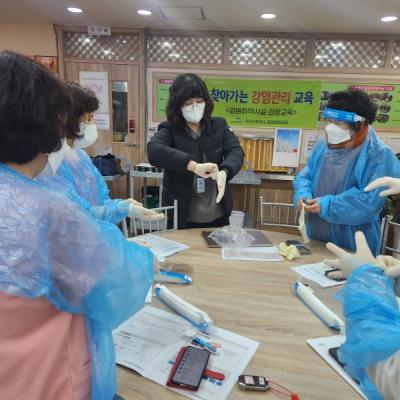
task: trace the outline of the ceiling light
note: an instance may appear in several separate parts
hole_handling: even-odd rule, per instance
[[[137,11],[138,14],[147,16],[152,14],[153,13],[149,10],[144,10],[142,9]]]
[[[275,14],[269,13],[265,13],[266,14],[262,14],[260,17],[264,19],[273,19],[277,17],[277,15]]]
[[[82,9],[74,7],[69,7],[66,9],[70,12],[75,13],[81,13],[82,11]]]
[[[381,20],[383,22],[392,22],[397,20],[399,18],[396,16],[384,16],[386,17],[382,17]]]

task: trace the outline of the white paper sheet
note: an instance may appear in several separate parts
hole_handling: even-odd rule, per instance
[[[145,299],[145,303],[148,304],[152,303],[153,291],[151,286],[147,294]]]
[[[334,269],[321,261],[320,263],[310,264],[294,267],[291,268],[299,275],[316,283],[322,287],[325,288],[331,287],[343,284],[345,281],[336,281],[329,278],[325,276],[325,272]]]
[[[143,241],[147,242],[150,246],[151,251],[158,257],[159,261],[166,257],[167,257],[178,252],[183,251],[189,248],[189,246],[183,244],[169,239],[167,239],[152,233],[147,233],[149,234],[140,235],[133,238],[129,238],[128,241],[138,242]]]
[[[149,306],[145,307],[113,332],[117,363],[135,370],[147,378],[165,387],[166,382],[176,356],[181,348],[190,344],[190,339],[184,336],[183,333],[194,328],[191,324],[179,316]],[[193,399],[210,400],[223,400],[227,398],[232,389],[237,383],[237,378],[244,370],[255,353],[259,343],[219,328],[210,327],[207,332],[210,337],[208,340],[218,349],[218,355],[211,355],[207,368],[225,375],[224,381],[218,381],[211,379],[204,379],[196,393],[169,388],[185,396]]]
[[[318,138],[318,135],[314,133],[309,133],[306,135],[305,150],[306,158],[308,159],[317,142]]]
[[[358,384],[353,380],[339,364],[330,356],[329,351],[330,348],[334,348],[340,346],[345,340],[345,335],[336,335],[330,337],[310,339],[306,341],[331,367],[365,399],[367,398],[360,389]]]
[[[261,261],[282,261],[283,259],[279,252],[279,249],[276,247],[245,247],[243,248],[222,248],[222,259],[227,260],[238,260]]]

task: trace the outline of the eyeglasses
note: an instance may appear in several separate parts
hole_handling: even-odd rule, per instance
[[[332,277],[329,275],[333,272],[342,271],[341,269],[336,268],[326,271],[325,272],[325,276],[330,279],[339,282],[341,282],[346,280],[346,277],[342,276],[343,277]]]

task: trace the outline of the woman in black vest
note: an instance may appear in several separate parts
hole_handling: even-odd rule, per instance
[[[229,224],[229,219],[232,209],[232,200],[230,192],[226,185],[229,180],[238,173],[242,166],[244,153],[238,140],[223,118],[211,117],[213,109],[213,104],[204,81],[194,74],[189,73],[178,76],[172,85],[166,111],[168,121],[163,122],[159,125],[157,133],[152,137],[147,147],[149,161],[152,165],[165,169],[164,181],[163,204],[171,205],[174,199],[178,199],[178,222],[179,228],[211,227],[219,227]]]

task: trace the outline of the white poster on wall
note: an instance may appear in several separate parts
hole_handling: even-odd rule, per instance
[[[308,159],[317,142],[318,138],[318,135],[315,133],[309,133],[306,135],[305,150],[305,155],[307,159]]]
[[[94,121],[97,128],[97,129],[102,130],[109,130],[110,128],[110,116],[109,114],[97,113],[97,111],[94,115]]]
[[[275,135],[273,155],[272,166],[283,167],[298,167],[299,163],[301,144],[302,129],[297,129],[277,128],[275,131]]]
[[[109,109],[108,72],[101,72],[83,71],[79,71],[79,81],[82,86],[87,88],[93,91],[96,95],[99,101],[99,108],[95,114],[109,114]]]

